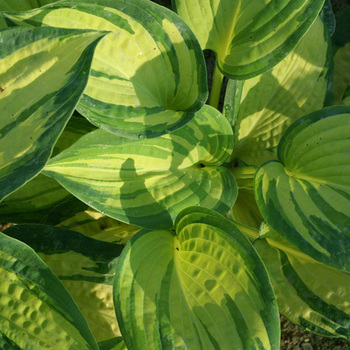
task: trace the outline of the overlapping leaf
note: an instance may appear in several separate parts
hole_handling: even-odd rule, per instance
[[[299,120],[288,129],[278,148],[278,161],[271,161],[262,166],[257,172],[255,178],[255,195],[260,211],[268,225],[299,251],[322,263],[343,271],[350,271],[350,203],[350,107],[340,106],[325,109],[315,112]]]
[[[97,345],[85,319],[70,295],[59,280],[42,260],[25,244],[5,235],[0,233],[0,331],[0,343],[4,348],[19,349],[76,349],[99,350]]]
[[[31,12],[5,14],[10,19],[20,25],[49,26],[73,28],[86,28],[112,31],[98,46],[93,62],[89,82],[79,105],[79,111],[93,123],[111,132],[132,137],[154,137],[184,125],[204,103],[207,97],[206,74],[204,58],[197,40],[180,17],[163,7],[146,0],[73,0],[59,2]]]
[[[224,214],[231,208],[236,198],[237,190],[234,178],[228,169],[218,166],[226,160],[232,151],[233,141],[232,129],[222,114],[210,106],[204,106],[190,123],[175,132],[152,139],[134,140],[119,138],[102,130],[98,130],[83,137],[71,147],[52,159],[45,168],[44,173],[60,182],[67,190],[92,207],[116,219],[139,226],[150,228],[171,228],[176,215],[183,209],[192,205],[198,205],[213,209]]]
[[[341,337],[350,340],[350,306],[349,302],[350,296],[350,274],[340,271],[319,263],[312,259],[303,257],[288,253],[287,254],[281,250],[272,248],[262,240],[258,240],[254,245],[257,249],[267,268],[276,294],[280,312],[294,323],[310,331],[324,336]]]
[[[97,43],[105,33],[95,31],[47,28],[12,28],[0,32],[1,51],[0,58],[0,108],[1,112],[0,127],[0,200],[18,188],[39,173],[51,154],[53,147],[74,109],[86,85],[89,71],[94,50]]]
[[[289,53],[303,36],[314,21],[322,7],[324,0],[267,0],[261,1],[241,0],[237,1],[227,0],[175,0],[176,9],[179,14],[190,26],[199,40],[203,49],[210,49],[216,52],[220,70],[227,76],[233,79],[247,79],[262,73],[273,67]]]
[[[276,159],[275,149],[288,126],[301,117],[323,107],[330,78],[330,67],[331,57],[329,41],[329,36],[321,19],[318,18],[305,36],[291,53],[281,62],[268,72],[239,84],[230,80],[226,94],[226,106],[229,117],[234,128],[235,140],[235,148],[231,159],[238,159],[246,164],[258,166],[271,159]],[[238,100],[234,101],[238,93]]]
[[[248,241],[232,222],[216,213],[204,208],[189,208],[180,214],[175,225],[176,234],[166,230],[152,231],[141,231],[130,240],[118,261],[114,295],[118,321],[126,344],[129,349],[189,349],[193,350],[212,349],[279,349],[279,319],[274,296],[265,268],[256,252]]]
[[[91,209],[78,213],[70,218],[59,223],[57,226],[67,228],[67,229],[79,232],[94,239],[120,244],[126,244],[129,239],[138,231],[140,230],[140,227],[120,222]]]
[[[65,229],[41,225],[18,225],[5,230],[6,234],[22,241],[32,247],[63,283],[71,294],[87,321],[97,341],[105,341],[120,335],[118,325],[116,320],[112,297],[112,286],[116,261],[122,250],[121,246],[89,238],[79,233]]]

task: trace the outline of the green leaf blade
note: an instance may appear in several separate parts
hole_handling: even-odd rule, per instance
[[[176,236],[168,231],[141,231],[130,240],[118,262],[115,289],[115,303],[117,307],[117,316],[126,345],[130,348],[150,347],[154,349],[169,348],[213,349],[248,348],[264,348],[279,349],[278,315],[265,270],[258,257],[248,242],[232,223],[216,213],[202,208],[191,208],[181,214],[176,226]]]
[[[322,7],[324,1],[307,1],[303,0],[291,1],[276,0],[256,2],[245,0],[238,1],[222,0],[211,1],[207,0],[175,0],[176,9],[179,14],[189,25],[199,39],[203,49],[210,49],[217,53],[218,59],[218,66],[225,75],[232,79],[247,79],[267,71],[279,62],[292,50],[314,21]]]
[[[133,138],[144,137],[154,137],[178,128],[192,119],[195,112],[206,102],[207,94],[205,63],[201,49],[194,36],[181,19],[174,13],[149,1],[103,1],[86,0],[82,1],[66,1],[29,12],[5,14],[18,25],[51,26],[73,28],[105,29],[111,32],[98,46],[93,62],[89,82],[77,109],[94,124],[116,134]]]
[[[228,169],[218,166],[226,160],[232,150],[233,142],[232,129],[223,115],[212,107],[204,106],[190,123],[175,132],[157,138],[138,141],[117,137],[102,130],[97,130],[79,141],[72,147],[51,160],[44,170],[44,174],[54,177],[58,181],[70,192],[92,207],[116,219],[142,227],[153,228],[170,228],[176,216],[181,210],[190,205],[205,206],[224,214],[232,207],[237,195],[237,187],[233,176]]]
[[[99,349],[84,318],[66,289],[52,272],[32,250],[22,243],[1,233],[0,235],[1,257],[1,314],[2,318],[0,332],[12,342],[22,349],[34,349],[50,347],[54,348],[77,349]]]
[[[350,261],[347,253],[350,248],[350,235],[349,231],[350,213],[350,173],[349,161],[350,149],[349,134],[350,130],[349,107],[334,107],[325,109],[313,113],[299,120],[290,127],[281,142],[278,149],[278,156],[280,160],[267,163],[257,171],[255,179],[255,193],[259,208],[267,224],[303,253],[322,263],[343,271],[350,271]]]
[[[334,336],[344,338],[350,340],[350,310],[348,301],[349,299],[349,285],[350,281],[349,274],[319,263],[309,257],[304,257],[272,248],[262,240],[258,240],[255,245],[269,272],[279,305],[280,312],[294,323],[307,330],[323,336],[334,337]]]
[[[0,32],[0,38],[3,42],[0,58],[1,64],[0,74],[1,82],[0,104],[3,115],[0,124],[1,133],[0,144],[0,180],[1,184],[0,199],[4,198],[39,173],[46,163],[59,136],[72,113],[86,85],[88,73],[96,43],[106,34],[99,32],[46,28],[29,29],[25,28],[12,28]],[[10,143],[14,147],[7,147]]]

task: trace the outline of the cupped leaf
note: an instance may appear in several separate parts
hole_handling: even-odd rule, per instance
[[[1,112],[0,127],[0,200],[7,196],[39,173],[46,163],[59,136],[72,113],[86,85],[92,58],[96,44],[106,33],[87,30],[80,30],[49,28],[10,28],[0,32],[1,51],[0,58],[0,108]]]
[[[287,254],[281,250],[272,248],[263,240],[258,240],[254,244],[267,268],[271,279],[278,303],[280,312],[286,317],[294,323],[307,330],[323,336],[336,337],[344,338],[350,340],[350,274],[340,271],[319,263],[311,258],[305,259],[299,256],[291,254]]]
[[[140,230],[140,227],[123,223],[91,209],[78,213],[70,218],[59,223],[56,227],[62,227],[79,232],[91,238],[108,242],[120,244],[126,244],[129,239],[137,232]]]
[[[62,228],[40,225],[18,225],[8,228],[4,233],[25,243],[35,250],[40,257],[51,269],[63,283],[71,294],[88,323],[96,341],[105,341],[121,335],[116,320],[112,297],[112,286],[116,262],[122,250],[122,246],[89,238],[79,233]]]
[[[251,79],[247,80],[240,84],[233,80],[229,81],[225,99],[226,111],[234,129],[235,141],[235,149],[231,157],[249,165],[259,166],[270,159],[276,159],[276,148],[288,126],[301,117],[321,108],[326,104],[332,101],[333,95],[328,102],[328,87],[331,76],[331,46],[329,42],[329,35],[322,20],[318,18],[304,37],[290,54],[270,71]]]
[[[99,349],[85,319],[72,298],[60,281],[43,261],[25,244],[5,235],[0,232],[0,321],[0,344],[5,343],[13,349],[45,349],[49,348],[58,349]]]
[[[199,349],[279,349],[279,318],[274,295],[265,268],[256,252],[248,241],[232,222],[220,215],[206,208],[188,208],[177,217],[175,229],[177,234],[165,230],[151,231],[142,230],[129,241],[117,264],[114,294],[117,316],[125,343],[129,349]]]
[[[255,178],[255,195],[259,209],[267,224],[293,246],[305,254],[322,263],[343,271],[350,271],[350,207],[350,107],[343,106],[322,109],[296,121],[287,131],[278,148],[278,161],[271,161],[262,166],[257,172]]]
[[[203,49],[210,49],[216,52],[219,69],[228,77],[234,79],[247,79],[267,71],[279,62],[292,50],[307,31],[316,18],[323,5],[324,0],[267,0],[261,1],[241,0],[237,1],[227,0],[174,0],[177,13],[188,23],[200,42]]]
[[[211,106],[204,106],[190,123],[175,132],[152,139],[134,140],[119,138],[102,130],[98,130],[83,137],[71,147],[54,158],[45,167],[44,174],[53,177],[69,191],[85,203],[111,217],[138,226],[150,228],[171,228],[176,215],[183,209],[192,205],[199,205],[213,209],[223,214],[230,210],[236,198],[237,190],[235,179],[228,169],[220,166],[228,157],[232,151],[233,143],[232,129],[223,115]]]
[[[61,1],[34,11],[6,14],[7,18],[20,25],[48,26],[74,28],[104,29],[112,32],[99,43],[93,62],[88,85],[79,104],[79,111],[94,124],[116,134],[136,138],[140,135],[144,137],[153,137],[180,127],[193,118],[194,112],[200,109],[207,99],[206,70],[202,51],[195,37],[181,18],[171,11],[148,0],[74,0],[70,1]]]

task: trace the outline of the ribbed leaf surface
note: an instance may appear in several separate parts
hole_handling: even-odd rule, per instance
[[[193,350],[216,349],[224,350],[237,349],[279,349],[279,319],[274,296],[265,268],[256,252],[248,241],[232,223],[220,215],[205,208],[190,208],[178,216],[175,234],[169,231],[141,231],[130,240],[118,261],[114,296],[118,321],[126,344],[129,349],[189,349]]]
[[[85,319],[70,295],[59,280],[42,260],[25,244],[0,233],[0,344],[7,344],[7,348],[14,349],[38,350],[43,349],[99,349]]]
[[[271,159],[276,159],[275,149],[288,126],[301,117],[323,107],[329,81],[331,56],[328,33],[321,19],[318,18],[304,37],[290,54],[270,71],[251,79],[244,81],[243,85],[238,87],[236,81],[230,81],[228,87],[226,95],[226,108],[230,107],[230,119],[234,128],[235,140],[235,148],[231,159],[238,159],[246,164],[258,166]],[[234,98],[237,93],[241,94],[239,100],[234,103]]]
[[[237,187],[233,176],[228,169],[218,166],[226,160],[232,151],[233,141],[232,129],[222,114],[212,107],[204,106],[190,123],[175,132],[153,139],[133,140],[117,137],[102,130],[95,131],[82,138],[70,148],[53,158],[45,168],[44,173],[60,182],[67,190],[92,207],[116,219],[142,227],[153,228],[166,228],[171,227],[176,216],[182,209],[192,205],[198,205],[210,208],[224,214],[232,207],[237,195]]]
[[[19,225],[6,229],[4,233],[25,243],[32,247],[63,283],[71,294],[88,323],[96,341],[105,341],[121,334],[116,320],[112,297],[112,286],[116,261],[122,250],[121,246],[89,238],[79,233],[61,228],[57,228],[41,225]]]
[[[341,337],[350,340],[350,274],[334,269],[310,259],[305,259],[297,255],[287,254],[281,250],[271,248],[270,246],[259,239],[255,245],[267,268],[276,294],[280,312],[294,323],[308,330],[324,336]]]
[[[71,115],[86,85],[94,49],[97,43],[105,33],[101,32],[50,28],[12,28],[0,32],[1,51],[0,56],[0,108],[1,112],[0,131],[0,200],[21,186],[36,175],[42,169],[49,157],[57,139]]]
[[[278,155],[279,161],[273,161],[265,164],[257,172],[255,178],[255,194],[259,208],[268,225],[298,250],[305,254],[322,263],[344,271],[350,271],[350,159],[350,106],[328,108],[315,112],[293,124],[287,131],[278,148]]]
[[[306,32],[317,16],[323,5],[324,0],[264,0],[260,1],[242,0],[175,0],[177,13],[190,25],[200,42],[203,49],[211,49],[217,53],[219,67],[225,75],[233,79],[246,79],[262,73],[271,68],[284,58],[295,46]]]
[[[204,58],[198,42],[181,18],[171,11],[148,0],[74,0],[60,2],[31,12],[6,14],[6,16],[19,25],[50,26],[72,28],[85,28],[112,31],[98,46],[93,62],[89,82],[79,105],[79,111],[93,123],[116,134],[132,137],[154,137],[184,125],[204,103],[207,97],[206,74]]]

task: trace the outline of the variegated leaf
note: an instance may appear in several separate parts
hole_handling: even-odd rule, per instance
[[[187,209],[180,214],[175,225],[176,234],[166,230],[150,231],[142,230],[129,241],[118,261],[114,293],[117,316],[125,343],[129,349],[189,349],[193,350],[214,349],[279,349],[279,318],[274,295],[265,268],[256,252],[249,242],[231,221],[208,209],[195,207]]]
[[[0,232],[0,343],[7,349],[66,349],[99,350],[96,342],[85,319],[67,290],[44,262],[25,244],[5,235]]]
[[[286,317],[294,323],[307,330],[323,336],[344,338],[350,340],[350,274],[319,263],[311,258],[306,259],[297,255],[286,253],[281,250],[272,248],[263,240],[258,240],[254,244],[267,268],[272,282],[278,303],[280,312]]]
[[[350,271],[350,136],[350,107],[340,106],[325,109],[315,112],[295,122],[287,131],[278,148],[278,161],[271,161],[262,166],[257,172],[255,178],[255,195],[259,209],[267,224],[288,242],[302,253],[322,263],[343,271]]]
[[[5,230],[4,233],[25,243],[32,247],[40,257],[51,269],[64,284],[74,299],[88,323],[96,341],[105,341],[120,335],[119,328],[116,320],[112,297],[112,287],[116,262],[122,250],[122,246],[89,238],[79,233],[62,228],[53,227],[42,225],[18,225]]]
[[[106,33],[86,30],[47,28],[10,28],[0,32],[1,51],[0,56],[0,108],[1,112],[0,127],[0,200],[7,196],[40,172],[50,156],[54,145],[73,111],[86,85],[89,71],[94,50],[97,43]]]
[[[129,239],[137,232],[140,230],[140,227],[123,223],[109,217],[91,209],[85,210],[87,211],[80,212],[70,218],[59,223],[56,227],[62,227],[79,232],[91,238],[108,242],[120,244],[126,244]]]
[[[216,52],[220,70],[227,76],[233,79],[247,79],[262,73],[273,67],[289,53],[303,36],[316,18],[323,5],[324,0],[265,0],[261,1],[241,0],[237,1],[227,0],[175,0],[176,10],[181,17],[189,24],[199,40],[203,49],[209,49]]]
[[[193,118],[194,112],[201,108],[207,98],[206,71],[203,55],[197,40],[180,17],[171,11],[148,0],[73,0],[58,2],[35,11],[6,14],[7,18],[20,25],[48,26],[72,28],[85,28],[111,31],[99,44],[94,58],[88,85],[79,104],[79,111],[96,125],[116,134],[134,138],[141,137],[153,137],[180,127]]]
[[[87,205],[80,201],[66,190],[55,180],[39,174],[22,187],[0,202],[0,222],[21,223],[38,223],[54,225],[72,216],[76,213],[86,209]]]
[[[247,80],[241,85],[234,81],[229,81],[226,96],[226,112],[234,128],[235,142],[235,149],[231,157],[249,165],[259,166],[270,159],[276,159],[276,148],[287,127],[301,117],[323,107],[325,103],[333,102],[326,100],[330,78],[331,55],[329,41],[329,36],[321,19],[318,18],[304,37],[290,54],[270,71],[251,79]],[[238,101],[234,100],[239,93]]]
[[[235,179],[228,169],[218,166],[226,160],[232,151],[233,141],[232,129],[222,114],[210,106],[204,106],[190,123],[175,132],[152,139],[134,140],[119,138],[102,130],[95,131],[82,138],[71,147],[54,158],[45,167],[44,174],[53,177],[63,185],[67,190],[92,207],[113,218],[139,226],[150,228],[171,228],[176,215],[183,209],[192,205],[198,205],[210,208],[224,214],[231,208],[236,198],[237,190]]]

